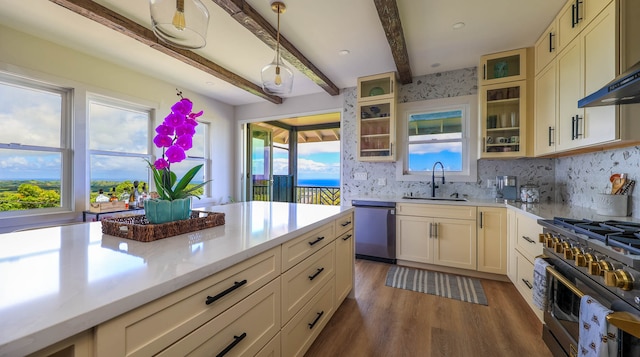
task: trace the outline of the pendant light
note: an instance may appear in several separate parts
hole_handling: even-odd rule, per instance
[[[180,48],[189,49],[195,49],[205,47],[209,18],[209,12],[203,3],[199,0],[150,0],[150,11],[153,31],[159,39],[169,44]]]
[[[287,94],[291,92],[293,83],[293,73],[283,62],[280,53],[280,14],[286,12],[286,5],[281,1],[275,0],[271,0],[271,7],[273,11],[277,13],[278,18],[277,23],[277,41],[275,55],[273,61],[262,69],[262,86],[264,91],[269,94],[278,95]]]

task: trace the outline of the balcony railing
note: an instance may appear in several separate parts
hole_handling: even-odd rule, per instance
[[[252,200],[257,201],[271,201],[290,202],[311,204],[334,205],[340,205],[340,187],[304,186],[290,186],[286,184],[286,179],[281,182],[274,177],[273,193],[273,197],[271,197],[269,186],[263,185],[253,185],[253,191]]]

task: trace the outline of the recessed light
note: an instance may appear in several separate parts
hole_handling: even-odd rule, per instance
[[[340,50],[338,53],[339,55],[344,56],[350,54],[350,51],[348,50]]]
[[[453,29],[460,29],[464,27],[465,27],[465,23],[463,22],[458,22],[452,25]]]
[[[215,83],[211,81],[208,81],[204,84],[211,86],[215,85]]]

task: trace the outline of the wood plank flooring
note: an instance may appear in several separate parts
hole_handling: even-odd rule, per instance
[[[396,356],[448,356],[514,356],[521,357],[532,356],[552,356],[541,338],[541,324],[511,283],[481,279],[489,306],[481,305],[385,286],[385,278],[389,265],[365,260],[356,260],[356,299],[346,298],[305,356],[356,356],[379,357]]]

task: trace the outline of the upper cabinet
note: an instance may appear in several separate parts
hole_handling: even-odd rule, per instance
[[[522,157],[527,155],[527,147],[531,130],[527,130],[532,112],[532,87],[528,71],[528,63],[532,62],[533,49],[529,48],[488,55],[481,58],[481,68],[486,68],[486,75],[481,76],[480,83],[480,106],[481,158],[499,158]]]
[[[558,42],[558,19],[556,18],[545,30],[535,45],[535,74],[538,75],[542,69],[546,67],[556,56],[559,51]]]
[[[553,155],[578,150],[582,151],[604,147],[636,143],[640,138],[638,120],[633,118],[639,114],[637,106],[609,106],[589,108],[578,108],[577,104],[578,100],[598,90],[616,77],[620,72],[621,54],[625,49],[621,42],[638,28],[634,21],[625,21],[623,16],[618,16],[622,11],[640,11],[640,1],[584,0],[576,1],[572,0],[566,4],[556,18],[558,33],[552,37],[558,39],[558,55],[548,55],[549,32],[543,33],[537,42],[535,58],[541,62],[536,64],[534,118],[535,156]]]
[[[375,161],[380,162],[395,161],[396,141],[396,81],[395,72],[359,78],[358,83],[357,126],[357,159],[361,161]]]
[[[519,49],[521,50],[516,50],[498,53],[482,56],[480,66],[482,73],[480,73],[480,85],[486,85],[521,80],[526,79],[526,49]]]

